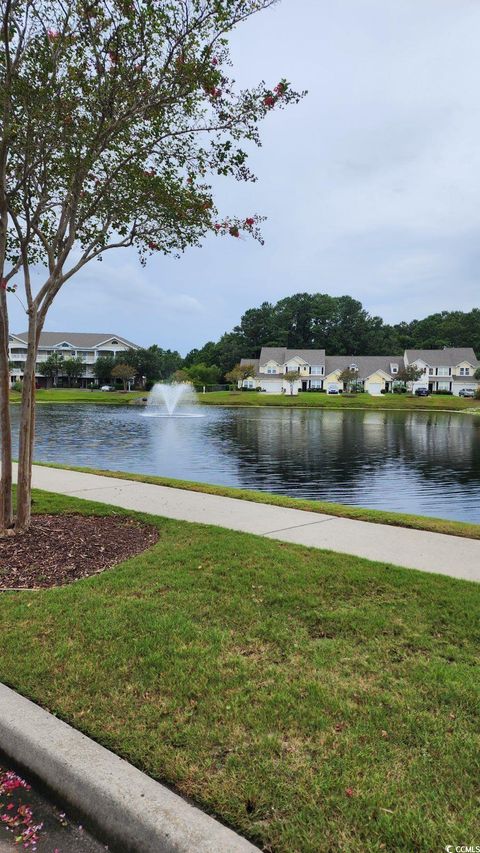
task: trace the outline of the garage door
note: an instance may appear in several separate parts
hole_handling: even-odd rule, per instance
[[[372,395],[380,395],[382,386],[381,383],[369,383],[367,388],[369,393]]]
[[[280,394],[282,390],[282,386],[283,384],[282,380],[268,380],[263,383],[262,382],[263,386],[268,393]]]

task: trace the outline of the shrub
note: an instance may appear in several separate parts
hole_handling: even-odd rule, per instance
[[[453,394],[453,392],[448,390],[437,390],[433,392],[436,395],[448,396],[452,396]]]
[[[12,386],[12,390],[16,391],[17,392],[22,392],[23,387],[23,383],[19,381],[15,381]]]

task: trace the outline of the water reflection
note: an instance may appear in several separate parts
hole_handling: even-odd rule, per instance
[[[204,419],[145,419],[137,408],[131,407],[41,405],[37,410],[36,459],[158,475],[253,488],[297,496],[480,522],[480,418],[444,413],[413,413],[203,408]],[[18,419],[18,409],[14,409],[14,421]]]

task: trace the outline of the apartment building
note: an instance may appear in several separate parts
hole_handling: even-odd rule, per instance
[[[96,380],[93,367],[99,357],[112,356],[116,357],[121,352],[139,349],[137,345],[117,335],[106,333],[43,332],[40,337],[36,369],[36,379],[38,387],[45,387],[47,381],[45,376],[42,372],[42,365],[50,355],[57,353],[62,355],[64,359],[80,357],[84,363],[84,371],[82,376],[78,381],[84,388]],[[11,364],[11,383],[22,380],[27,352],[27,332],[9,335],[9,357]],[[60,384],[67,378],[60,372],[58,377]]]

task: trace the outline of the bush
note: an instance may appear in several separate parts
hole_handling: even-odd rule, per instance
[[[382,394],[386,394],[387,393],[387,389],[383,388],[380,393]]]
[[[23,383],[19,381],[15,381],[12,386],[12,390],[16,391],[17,392],[22,392],[23,387]]]
[[[433,392],[435,394],[433,395],[449,396],[453,396],[453,392],[448,390],[437,390]]]
[[[476,390],[475,395],[475,399],[480,399],[480,388],[479,386]]]

